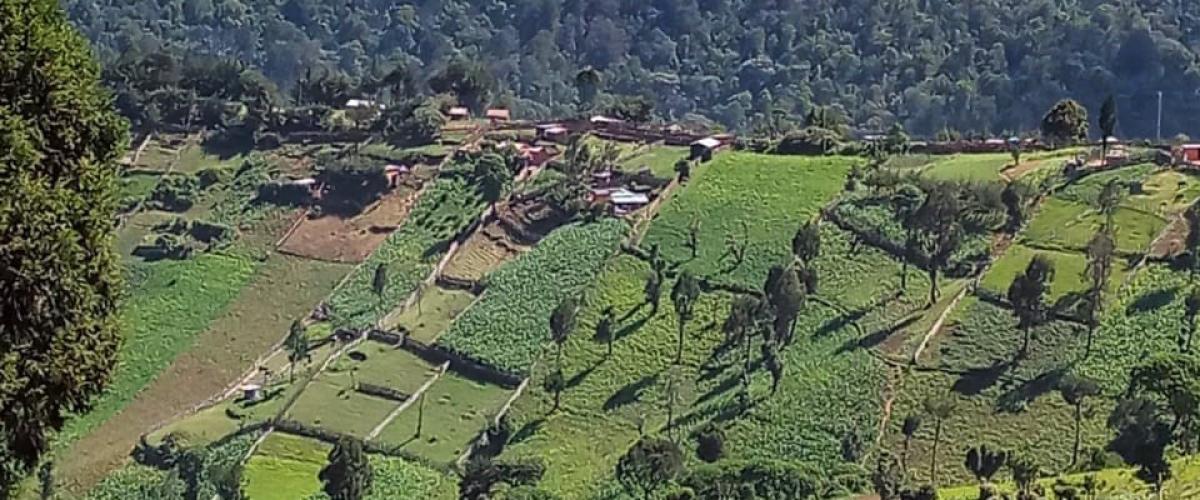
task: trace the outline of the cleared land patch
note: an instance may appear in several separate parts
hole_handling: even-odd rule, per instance
[[[327,261],[356,263],[365,260],[404,220],[415,202],[416,190],[406,186],[402,186],[389,193],[362,213],[349,218],[333,215],[326,215],[316,218],[306,218],[280,246],[280,251],[296,255]]]

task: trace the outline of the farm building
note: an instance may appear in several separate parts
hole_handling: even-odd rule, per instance
[[[539,139],[554,142],[562,142],[567,139],[569,132],[567,128],[560,124],[554,123],[552,124],[545,124],[536,126],[538,140]]]
[[[710,159],[715,151],[722,146],[722,142],[718,139],[714,137],[707,137],[695,141],[690,144],[691,151],[690,155],[692,159],[700,159],[705,160]]]
[[[638,193],[625,189],[618,189],[611,191],[608,195],[608,199],[613,207],[614,214],[619,215],[623,215],[637,210],[643,207],[649,203],[649,195],[642,193]]]
[[[402,179],[410,172],[410,167],[403,165],[398,165],[390,164],[385,166],[384,170],[384,174],[387,179],[389,188],[393,188],[398,187]]]
[[[469,119],[470,115],[470,111],[465,107],[458,106],[450,108],[447,114],[451,121],[457,121]]]
[[[1200,165],[1200,144],[1185,144],[1176,147],[1173,155],[1178,163],[1190,165]]]
[[[548,148],[540,146],[532,146],[522,143],[518,145],[519,154],[524,160],[526,165],[531,166],[540,166],[549,160],[553,155],[553,151]]]
[[[612,126],[616,126],[624,123],[623,121],[618,119],[600,115],[590,117],[589,121],[594,127],[602,129]]]
[[[383,104],[379,104],[372,100],[360,99],[348,99],[344,106],[347,109],[375,109],[382,110],[386,108]]]
[[[493,122],[506,122],[510,120],[510,111],[505,108],[493,108],[487,110],[485,114],[486,118]]]

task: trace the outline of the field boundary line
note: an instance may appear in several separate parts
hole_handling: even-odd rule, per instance
[[[202,132],[198,131],[187,136],[183,147],[175,152],[173,157],[168,165],[168,168],[159,175],[157,180],[156,185],[162,182],[165,178],[173,173],[180,158],[184,150],[197,144]],[[123,227],[127,220],[141,212],[145,205],[146,199],[143,198],[128,212],[118,217],[117,229]],[[146,140],[140,148],[137,154],[140,156],[142,150],[148,143],[151,136],[148,135]]]
[[[395,408],[379,423],[368,433],[364,440],[373,440],[406,409],[414,403],[419,397],[423,397],[424,392],[436,382],[449,370],[450,362],[446,361],[438,368],[438,372],[427,380],[424,384],[407,399]]]

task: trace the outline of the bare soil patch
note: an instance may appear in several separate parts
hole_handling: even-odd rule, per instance
[[[1188,232],[1186,220],[1181,217],[1175,217],[1154,242],[1149,252],[1149,257],[1154,258],[1165,258],[1177,255],[1183,251],[1185,242]]]
[[[292,234],[279,246],[279,251],[293,255],[331,262],[358,263],[363,261],[393,232],[403,223],[415,202],[419,190],[406,186],[401,186],[386,195],[362,213],[350,218],[329,215],[303,220]]]

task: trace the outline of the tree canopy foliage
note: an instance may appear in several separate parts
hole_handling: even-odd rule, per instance
[[[289,87],[313,68],[334,71],[358,82],[379,82],[400,66],[404,75],[423,75],[421,85],[468,91],[464,101],[474,106],[488,99],[511,103],[518,114],[529,116],[572,113],[583,104],[602,106],[606,94],[650,97],[658,113],[678,120],[694,113],[740,128],[780,110],[802,117],[818,105],[831,105],[857,125],[884,132],[896,121],[911,133],[931,135],[945,128],[996,132],[1038,129],[1043,113],[1062,98],[1073,97],[1094,110],[1112,93],[1122,111],[1121,134],[1154,136],[1157,89],[1169,100],[1163,133],[1181,132],[1197,105],[1191,97],[1200,80],[1196,48],[1200,41],[1200,6],[1195,2],[1088,0],[1077,2],[998,0],[964,3],[947,0],[808,0],[793,2],[690,0],[621,1],[617,0],[423,0],[399,3],[389,0],[322,1],[318,0],[63,0],[63,4],[108,62],[169,48],[228,57],[259,69],[279,85]]]
[[[0,2],[0,432],[0,498],[19,476],[29,472],[47,447],[50,433],[60,428],[70,413],[87,410],[90,398],[100,392],[113,370],[119,341],[115,315],[120,284],[117,260],[112,249],[115,209],[115,161],[127,143],[125,124],[112,110],[109,96],[98,87],[99,70],[88,51],[85,41],[73,30],[54,0]]]

